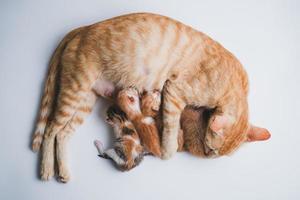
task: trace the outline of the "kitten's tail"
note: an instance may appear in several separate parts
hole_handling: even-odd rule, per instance
[[[37,122],[35,131],[33,135],[32,142],[32,150],[35,152],[39,151],[43,138],[43,136],[49,117],[52,112],[54,104],[55,97],[57,93],[57,74],[59,73],[59,69],[60,59],[63,52],[65,48],[67,43],[71,40],[81,31],[83,27],[81,27],[72,31],[65,36],[56,49],[50,61],[48,73],[46,82],[45,83],[44,94],[43,94],[41,103]]]

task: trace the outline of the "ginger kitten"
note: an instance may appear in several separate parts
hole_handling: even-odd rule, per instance
[[[128,88],[120,91],[119,92],[117,96],[117,102],[121,109],[125,112],[128,117],[128,119],[132,122],[138,133],[141,139],[142,144],[148,152],[149,152],[158,157],[162,156],[161,155],[160,144],[160,140],[159,133],[154,120],[151,116],[143,115],[143,114],[140,107],[140,102],[139,95],[138,91],[134,88]]]

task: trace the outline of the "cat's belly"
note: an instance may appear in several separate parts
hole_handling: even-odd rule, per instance
[[[117,82],[117,86],[122,87],[130,87],[132,86],[136,88],[139,92],[146,91],[158,90],[161,91],[164,84],[168,77],[168,72],[169,70],[163,68],[163,67],[155,69],[147,67],[139,67],[141,68],[137,68],[134,70],[128,75],[122,76],[124,77]]]
[[[99,80],[105,80],[110,82],[114,87],[119,88],[135,87],[139,92],[146,91],[157,90],[161,91],[164,84],[167,79],[168,79],[169,73],[172,67],[171,65],[166,64],[166,57],[158,56],[154,58],[149,58],[148,63],[144,64],[145,60],[144,58],[138,59],[133,62],[129,62],[127,63],[123,61],[116,62],[107,66],[99,78]],[[124,55],[121,57],[129,57],[129,55]]]
[[[142,67],[140,68],[131,69],[129,74],[121,71],[123,70],[113,72],[113,74],[110,69],[109,75],[104,72],[102,76],[100,76],[94,84],[93,89],[98,95],[109,98],[112,97],[116,89],[128,88],[129,87],[134,87],[141,93],[144,91],[150,91],[157,90],[161,91],[164,84],[167,79],[168,70],[164,69],[158,70],[151,70]]]
[[[99,59],[103,62],[100,63],[103,64],[100,79],[108,80],[113,83],[117,87],[128,87],[132,86],[136,87],[139,91],[156,89],[161,90],[171,71],[177,68],[186,68],[188,63],[194,61],[198,54],[196,50],[201,46],[201,34],[193,30],[182,28],[176,22],[167,20],[168,23],[163,27],[158,23],[155,23],[151,20],[145,22],[142,18],[139,18],[139,23],[135,22],[132,26],[126,26],[121,24],[117,25],[123,27],[122,32],[118,29],[114,29],[114,26],[110,26],[110,35],[105,37],[106,32],[103,32],[103,36],[98,38],[98,44],[101,51]],[[140,28],[144,28],[148,30],[144,35],[136,30]],[[110,44],[107,41],[107,37],[109,37]],[[102,30],[106,30],[105,26]],[[193,38],[193,44],[191,42]],[[97,30],[101,31],[102,29]]]
[[[166,80],[170,77],[177,77],[177,75],[199,60],[202,54],[203,44],[203,34],[187,26],[176,21],[162,16],[149,14],[137,14],[133,15],[123,16],[122,20],[115,19],[92,25],[88,27],[83,39],[89,45],[87,49],[93,48],[97,53],[91,52],[92,62],[96,60],[101,61],[99,67],[100,73],[99,84],[110,85],[108,89],[111,90],[111,84],[116,88],[124,88],[134,86],[140,93],[144,90],[157,90],[161,91]],[[103,89],[102,93],[108,90]],[[105,80],[102,84],[100,80]],[[89,35],[94,37],[85,37]],[[97,87],[102,88],[102,86]]]

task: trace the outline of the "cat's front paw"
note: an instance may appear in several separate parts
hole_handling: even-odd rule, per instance
[[[169,141],[165,143],[163,143],[162,154],[162,159],[166,160],[171,158],[177,151],[178,147],[178,143],[176,139],[174,143],[174,141]]]

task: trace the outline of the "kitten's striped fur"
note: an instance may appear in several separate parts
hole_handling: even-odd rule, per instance
[[[161,156],[160,141],[159,133],[156,125],[154,120],[151,116],[145,115],[142,112],[140,107],[140,103],[139,94],[137,90],[133,88],[129,88],[119,91],[119,92],[117,96],[117,102],[120,107],[127,115],[130,120],[134,125],[141,139],[141,141],[146,150],[156,156],[159,157]]]
[[[58,168],[58,174],[61,181],[65,182],[70,178],[65,162],[65,145],[66,137],[74,131],[75,126],[83,122],[84,116],[90,112],[95,101],[95,92],[103,96],[111,96],[116,88],[124,88],[135,87],[139,92],[155,90],[162,91],[163,95],[163,133],[162,148],[163,158],[170,158],[177,149],[177,136],[179,127],[180,115],[186,105],[205,106],[211,108],[216,108],[217,112],[212,119],[224,116],[230,121],[222,128],[224,133],[225,141],[219,152],[221,155],[230,153],[247,139],[246,134],[249,129],[247,100],[248,86],[247,75],[239,61],[228,51],[219,44],[204,34],[175,20],[163,16],[146,13],[140,13],[121,16],[88,26],[82,27],[71,32],[65,37],[55,52],[50,64],[50,68],[41,105],[41,110],[36,133],[33,140],[33,149],[38,150],[43,136],[41,170],[41,178],[48,181],[54,174],[54,140],[57,142],[56,153]],[[261,131],[265,138],[269,137],[268,131],[260,129],[252,129]]]
[[[126,114],[122,111],[116,106],[111,106],[107,111],[107,122],[113,126],[115,137],[116,139],[114,144],[114,148],[110,149],[104,151],[102,145],[100,141],[95,141],[95,144],[99,152],[99,156],[106,158],[112,159],[115,163],[117,167],[123,171],[127,171],[133,168],[139,164],[142,160],[144,155],[144,149],[140,142],[139,136],[132,123],[127,119]]]

